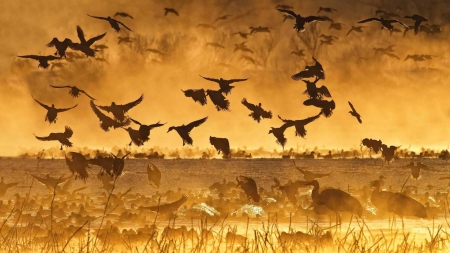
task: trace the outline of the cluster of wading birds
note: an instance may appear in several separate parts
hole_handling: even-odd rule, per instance
[[[302,103],[306,106],[314,106],[320,109],[319,113],[315,116],[299,120],[290,120],[277,117],[285,123],[279,128],[272,127],[268,133],[275,136],[278,144],[284,147],[287,140],[284,136],[285,129],[295,126],[296,136],[305,137],[306,133],[305,125],[309,124],[321,116],[330,117],[335,109],[335,102],[324,98],[331,98],[331,94],[326,86],[317,87],[317,82],[325,79],[325,73],[321,64],[313,57],[315,64],[306,67],[298,73],[292,76],[292,80],[301,80],[306,83],[306,90],[304,94],[309,98]],[[83,94],[91,99],[90,106],[100,121],[100,126],[105,132],[112,128],[123,128],[128,132],[131,139],[129,145],[133,144],[140,146],[149,140],[150,132],[153,128],[162,127],[166,123],[143,124],[127,115],[128,111],[142,102],[144,98],[143,94],[135,101],[125,104],[98,105],[94,103],[95,99],[83,90],[75,86],[60,86],[50,85],[54,88],[65,88],[70,89],[69,94],[75,98]],[[337,189],[326,189],[320,192],[318,182],[314,179],[322,175],[305,171],[305,181],[290,182],[282,186],[277,179],[275,187],[279,189],[290,199],[295,199],[295,194],[300,186],[309,185],[315,186],[312,192],[312,201],[318,205],[324,205],[339,217],[338,212],[349,211],[361,216],[364,209],[359,201],[345,192]],[[371,182],[375,190],[372,194],[372,203],[379,209],[395,213],[402,217],[410,215],[425,218],[427,214],[425,207],[417,201],[403,194],[384,191],[380,191],[380,181]],[[39,66],[45,69],[49,67],[49,61],[65,58],[67,48],[84,53],[88,57],[95,57],[96,50],[90,46],[104,37],[105,33],[87,40],[81,27],[77,25],[78,44],[67,38],[60,42],[56,37],[46,46],[57,48],[55,54],[46,56],[32,55],[24,55],[19,57],[33,59],[39,61]],[[70,151],[71,159],[66,157],[67,165],[76,178],[87,179],[89,175],[87,171],[89,164],[94,164],[99,166],[112,177],[121,176],[124,166],[124,160],[130,153],[122,157],[118,157],[112,154],[108,157],[99,156],[93,159],[88,159],[80,153]],[[184,90],[184,95],[191,98],[203,106],[207,104],[207,95],[218,111],[229,111],[230,102],[225,98],[235,88],[231,84],[249,79],[221,79],[211,78],[200,76],[205,79],[217,83],[221,89],[216,90],[192,89]],[[280,5],[276,9],[283,13],[287,19],[295,19],[294,29],[298,32],[306,30],[305,25],[311,22],[328,20],[327,16],[310,16],[304,17],[292,11],[292,6]],[[237,186],[243,189],[248,199],[256,202],[260,202],[260,195],[255,181],[251,177],[239,176],[237,180]],[[175,130],[181,137],[184,144],[192,145],[193,141],[190,135],[191,131],[205,122],[208,116],[185,125],[169,127],[168,132]],[[73,134],[73,130],[66,125],[64,132],[52,133],[45,137],[35,136],[40,141],[59,141],[62,147],[73,147],[69,140]],[[261,119],[272,119],[272,112],[262,108],[261,103],[257,105],[250,103],[244,98],[241,103],[252,112],[248,115],[259,123]],[[384,18],[390,14],[378,9],[377,13],[383,16],[363,20],[357,23],[377,21],[386,29],[392,31],[395,23],[410,28],[402,22],[397,20]],[[45,120],[55,124],[58,114],[74,108],[78,105],[68,108],[56,108],[53,104],[49,106],[39,101],[34,98],[37,103],[47,110]],[[230,157],[231,153],[229,142],[226,138],[209,137],[211,144],[226,157]],[[188,199],[184,196],[176,202],[149,208],[160,212],[175,211]],[[122,26],[129,31],[133,31],[120,21],[110,17],[102,17],[87,15],[93,18],[108,21],[111,26],[118,34]],[[154,166],[148,166],[148,178],[158,186],[162,173]],[[388,161],[392,160],[396,147],[380,143],[380,148]],[[423,22],[428,20],[418,15],[404,17],[415,21],[414,28],[416,35]],[[349,101],[351,110],[349,113],[362,123],[361,117]],[[251,33],[264,32],[270,32],[268,28],[260,27],[251,27]],[[243,44],[236,44],[237,50],[252,51]],[[362,144],[372,149],[373,140],[365,139]],[[178,11],[166,7],[165,15],[172,13],[178,16]],[[336,9],[320,7],[319,11],[333,13]],[[125,128],[132,122],[139,125],[139,129]],[[128,13],[119,12],[114,16],[128,17],[132,18]],[[356,33],[362,29],[356,27],[351,27]],[[239,32],[238,34],[245,38],[247,34]],[[216,187],[227,187],[225,183]],[[217,19],[226,19],[228,15]],[[105,112],[113,115],[108,116]]]

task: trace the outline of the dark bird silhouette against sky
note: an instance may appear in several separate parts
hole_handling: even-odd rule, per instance
[[[322,99],[322,95],[323,96],[330,98],[331,96],[330,92],[329,91],[326,86],[322,85],[321,87],[317,88],[316,83],[321,79],[317,78],[316,78],[314,82],[312,82],[308,80],[303,79],[302,81],[306,83],[306,85],[307,89],[302,93],[309,96],[309,98]]]
[[[123,17],[128,17],[132,19],[134,19],[130,14],[123,12],[116,12],[114,16],[114,17],[118,16]]]
[[[225,20],[229,17],[233,15],[224,15],[219,17],[213,22],[215,23],[220,20]]]
[[[248,78],[246,79],[225,79],[221,78],[217,79],[214,78],[204,77],[200,75],[200,77],[201,77],[209,81],[215,82],[219,84],[220,88],[220,90],[219,91],[224,93],[227,95],[231,93],[231,90],[236,86],[233,86],[229,85],[236,82],[240,82],[248,80]]]
[[[348,32],[346,35],[347,36],[353,31],[360,33],[364,32],[362,30],[363,27],[361,26],[352,26],[352,27]]]
[[[428,21],[425,17],[415,14],[411,16],[404,16],[404,18],[408,18],[413,20],[415,22],[414,27],[414,33],[415,35],[418,34],[420,27],[421,23],[427,21]]]
[[[88,14],[86,14],[90,17],[102,20],[108,21],[112,28],[118,33],[119,33],[121,29],[120,26],[121,25],[127,29],[128,30],[132,32],[132,30],[123,23],[122,22],[112,18],[110,16],[106,17],[92,16]]]
[[[73,43],[72,40],[71,40],[67,38],[62,41],[63,42],[59,41],[55,36],[50,43],[46,44],[47,47],[55,47],[57,51],[53,54],[56,56],[58,55],[61,57],[65,57],[66,59],[66,51],[69,46]]]
[[[81,27],[77,25],[77,34],[80,41],[80,43],[72,43],[70,46],[71,49],[80,51],[84,53],[88,57],[95,57],[95,50],[90,47],[97,41],[103,38],[106,34],[106,32],[100,35],[93,37],[86,41],[84,33]]]
[[[199,89],[195,90],[193,89],[190,89],[186,90],[182,90],[182,91],[186,97],[191,97],[194,101],[195,102],[199,102],[202,106],[207,104],[207,102],[206,93],[204,89]]]
[[[416,163],[416,164],[413,162],[411,162],[405,166],[404,167],[411,170],[411,178],[417,180],[422,176],[420,174],[421,170],[429,170],[431,169],[427,166],[419,162]]]
[[[285,146],[287,142],[287,138],[285,138],[284,133],[286,129],[293,126],[293,124],[291,123],[286,123],[281,126],[282,127],[277,128],[273,127],[272,126],[268,133],[269,134],[273,134],[276,138],[277,139],[276,142],[277,143],[282,146],[283,150],[284,150],[284,146]]]
[[[39,63],[38,68],[40,67],[44,69],[46,69],[50,66],[48,62],[51,61],[56,60],[61,58],[51,55],[44,56],[34,55],[22,55],[24,56],[19,56],[17,57],[30,59],[37,60]]]
[[[49,106],[44,104],[40,102],[33,97],[34,100],[40,105],[47,110],[47,115],[46,113],[45,121],[49,121],[50,125],[52,123],[56,123],[57,118],[57,114],[62,112],[67,111],[76,107],[77,107],[78,103],[74,106],[69,108],[55,108],[53,103],[51,106]]]
[[[131,109],[136,106],[140,104],[143,100],[144,98],[144,94],[142,94],[138,99],[132,102],[123,105],[117,104],[113,101],[110,106],[98,106],[98,108],[99,108],[114,115],[115,119],[121,122],[125,121],[127,118],[125,114]]]
[[[333,13],[338,11],[337,10],[333,8],[325,7],[319,7],[319,9],[317,13],[320,13],[322,11],[329,13]]]
[[[237,182],[237,186],[241,188],[245,193],[248,199],[248,200],[252,200],[255,202],[259,202],[260,200],[260,196],[258,192],[257,185],[254,179],[244,176],[239,176],[237,177],[236,178]]]
[[[85,180],[89,177],[89,173],[87,172],[87,168],[89,168],[89,164],[85,156],[80,153],[76,152],[69,152],[70,156],[71,154],[71,159],[69,159],[65,153],[65,157],[66,163],[72,173],[72,175],[75,175],[75,179],[79,178],[80,179]]]
[[[381,140],[377,140],[366,138],[364,138],[361,143],[361,145],[365,146],[369,148],[369,154],[370,156],[370,151],[374,150],[375,154],[378,154],[382,147],[382,145],[383,145]]]
[[[294,165],[297,170],[303,175],[304,179],[304,180],[309,182],[319,178],[327,177],[333,172],[327,173],[316,173],[306,170],[306,168],[301,168],[303,167],[297,166],[297,165],[293,159],[293,161]]]
[[[234,35],[239,35],[241,37],[245,39],[247,39],[247,36],[251,34],[249,34],[244,32],[239,32],[241,31],[234,33],[231,34]]]
[[[161,172],[154,164],[150,163],[147,166],[147,171],[148,179],[151,185],[152,183],[158,188],[159,188],[161,184],[161,176],[162,176]]]
[[[150,131],[155,128],[160,127],[166,124],[167,123],[161,123],[158,121],[157,123],[148,125],[143,124],[138,121],[131,118],[130,119],[131,121],[140,126],[138,132],[139,130],[140,139],[141,139],[145,142],[149,140],[150,135]]]
[[[210,144],[213,145],[218,152],[219,155],[221,151],[222,152],[224,157],[229,158],[231,157],[231,150],[229,142],[230,141],[226,138],[222,138],[214,137],[210,136]]]
[[[325,73],[321,64],[313,57],[314,62],[315,60],[315,65],[309,66],[305,66],[304,70],[296,74],[291,76],[292,79],[297,81],[304,78],[309,78],[316,77],[317,79],[321,79],[325,80]]]
[[[177,12],[175,9],[171,8],[164,8],[165,12],[164,16],[165,15],[166,16],[170,13],[172,13],[177,16],[179,16],[178,10]]]
[[[311,16],[303,17],[299,14],[297,14],[291,10],[277,9],[279,11],[289,15],[295,18],[296,22],[293,27],[297,32],[301,31],[302,33],[305,29],[305,24],[310,23],[316,21],[325,21],[325,19],[317,16]]]
[[[392,145],[388,147],[387,145],[383,144],[381,146],[382,154],[383,158],[384,157],[385,162],[389,163],[393,160],[395,152],[399,147],[393,146]]]
[[[351,108],[351,111],[348,112],[357,119],[359,123],[362,123],[361,117],[354,107],[350,101],[348,101],[349,104]]]
[[[111,153],[111,154],[113,158],[113,164],[112,177],[118,177],[122,175],[125,164],[125,158],[129,156],[131,153],[132,152],[128,152],[122,157],[121,158]]]
[[[247,98],[243,98],[242,103],[245,106],[251,111],[253,111],[248,115],[251,117],[256,121],[259,123],[260,123],[261,118],[271,119],[272,117],[272,113],[271,111],[267,111],[262,108],[260,103],[257,105],[250,103],[245,99]]]
[[[278,114],[278,118],[284,122],[285,123],[291,124],[294,126],[296,130],[295,135],[303,138],[306,136],[307,132],[305,128],[306,125],[314,121],[320,117],[322,113],[321,111],[318,115],[304,119],[298,120],[290,120],[281,118]],[[305,179],[305,180],[309,181],[306,179]]]
[[[128,126],[131,122],[130,118],[126,117],[128,118],[125,121],[121,122],[117,120],[111,118],[101,112],[94,103],[91,99],[90,104],[90,105],[92,109],[100,121],[100,126],[105,132],[109,132],[109,128],[114,127],[114,129],[121,127]]]
[[[182,126],[172,126],[168,129],[167,133],[173,130],[174,130],[179,134],[183,141],[183,146],[186,144],[193,146],[193,140],[190,136],[190,132],[192,131],[194,127],[197,127],[204,123],[208,118],[209,117],[206,117],[199,120],[194,121],[186,125],[183,124]]]
[[[239,51],[239,50],[243,52],[248,52],[253,54],[254,52],[248,48],[245,44],[247,42],[243,42],[239,44],[235,44],[235,48],[233,52]]]
[[[80,96],[80,93],[82,93],[89,97],[90,99],[95,100],[97,100],[96,99],[92,97],[83,90],[80,89],[75,86],[60,86],[50,85],[51,87],[56,88],[68,88],[70,89],[69,94],[74,98],[76,98]]]
[[[303,104],[307,106],[313,105],[314,106],[322,109],[322,113],[323,113],[325,117],[329,117],[332,115],[333,111],[335,108],[335,103],[332,99],[331,101],[314,99],[315,98],[313,98],[306,100]]]
[[[391,19],[377,18],[370,18],[357,22],[360,23],[365,23],[375,21],[380,22],[382,26],[382,29],[385,28],[389,30],[393,30],[394,28],[393,23],[398,23],[407,28],[409,28],[408,26],[400,21]]]
[[[41,141],[58,141],[61,143],[61,147],[60,150],[63,150],[63,146],[70,147],[72,147],[72,143],[68,140],[72,137],[73,133],[72,129],[70,127],[66,126],[64,132],[52,133],[45,137],[40,137],[35,135],[36,138]]]
[[[230,106],[230,102],[227,100],[226,100],[224,95],[223,95],[221,90],[208,90],[210,89],[206,90],[206,93],[210,98],[212,102],[215,106],[218,112],[219,111],[230,111],[229,106]]]
[[[127,145],[131,146],[133,142],[137,147],[144,145],[144,140],[142,139],[141,138],[139,131],[134,129],[130,127],[126,128],[122,128],[127,131],[131,139],[131,142]]]

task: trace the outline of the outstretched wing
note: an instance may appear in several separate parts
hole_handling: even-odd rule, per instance
[[[301,120],[302,124],[305,125],[306,125],[314,121],[320,117],[322,113],[322,110],[318,115],[314,116]]]
[[[75,106],[68,108],[60,108],[56,109],[58,113],[59,112],[63,112],[74,108],[77,107],[77,103]]]
[[[326,86],[323,86],[322,84],[322,86],[318,88],[318,92],[322,94],[323,96],[328,97],[329,97],[330,99],[331,95],[329,91]]]
[[[200,74],[199,76],[207,80],[212,81],[217,83],[220,81],[218,79],[210,78],[201,76]]]
[[[19,56],[17,57],[23,58],[27,58],[37,60],[39,60],[43,57],[36,55],[22,55],[24,56]]]
[[[192,122],[187,125],[186,124],[187,130],[189,132],[195,127],[197,127],[204,123],[208,118],[209,117],[204,117],[206,118],[203,118],[199,120]]]
[[[106,34],[106,31],[105,33],[92,38],[87,41],[86,44],[90,46],[96,41],[97,41],[103,38]]]
[[[131,29],[121,22],[117,20],[115,21],[117,22],[130,31],[133,31]]]
[[[290,10],[278,9],[277,10],[291,16],[295,18],[297,18],[298,15],[294,12]]]
[[[363,20],[356,23],[365,23],[375,21],[380,21],[380,19],[378,18],[370,18]]]
[[[324,21],[328,20],[322,17],[316,16],[309,16],[305,18],[305,22],[308,23],[316,21]]]
[[[50,85],[51,87],[56,88],[72,88],[72,86],[60,86]]]
[[[52,107],[50,107],[40,102],[33,97],[34,100],[38,103],[44,108],[48,110]]]
[[[246,106],[249,110],[254,111],[256,110],[256,106],[254,104],[247,102],[246,98],[244,98],[243,97],[242,104]]]
[[[402,22],[398,20],[396,20],[394,21],[400,24],[406,28],[408,28],[409,30],[410,27]]]
[[[136,124],[140,125],[141,127],[142,124],[136,120],[135,120],[130,117],[129,118],[130,120]]]
[[[88,16],[94,18],[98,19],[107,20],[108,22],[108,19],[103,17],[94,16],[90,16],[92,15],[87,14]]]
[[[271,119],[272,117],[272,112],[270,111],[265,111],[265,110],[261,108],[261,117],[266,118],[267,118]]]
[[[82,93],[83,93],[91,99],[93,100],[97,100],[96,99],[92,97],[83,90],[80,89],[79,91]]]
[[[354,107],[350,101],[348,101],[348,103],[350,106],[352,110],[352,111],[356,112],[355,108]]]
[[[101,127],[104,131],[108,131],[110,127],[115,126],[116,122],[117,121],[115,121],[104,114],[99,110],[92,100],[91,99],[90,104],[92,109],[96,115],[99,119],[101,123],[100,124]],[[119,124],[116,125],[119,127]]]
[[[152,129],[158,127],[164,126],[164,125],[168,123],[161,123],[157,122],[159,123],[152,124],[148,126],[151,130]]]
[[[79,39],[82,44],[86,43],[85,36],[83,31],[81,27],[79,26],[77,26],[77,34]]]
[[[126,112],[132,108],[136,106],[142,102],[144,98],[144,94],[142,94],[138,99],[134,101],[127,104],[123,105],[123,110]]]
[[[227,81],[230,83],[230,84],[236,82],[240,82],[248,80],[248,78],[246,79],[231,79]]]
[[[281,118],[278,114],[278,118],[284,122],[285,123],[292,123],[295,121]]]
[[[55,137],[54,133],[52,133],[48,136],[44,137],[40,137],[35,135],[36,138],[41,141],[48,141],[59,140],[56,138]]]
[[[54,47],[56,42],[60,42],[59,41],[56,37],[52,39],[52,41],[45,45],[48,47]]]
[[[67,139],[70,139],[72,137],[73,133],[73,131],[70,127],[66,126],[65,129],[64,135],[65,135]]]

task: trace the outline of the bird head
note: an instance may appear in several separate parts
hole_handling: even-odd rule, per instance
[[[170,126],[167,132],[167,133],[173,130],[174,129],[176,128],[172,126],[171,128]]]
[[[112,101],[111,106],[116,106],[116,104],[117,103],[113,102]]]
[[[263,104],[259,103],[258,106],[261,107],[262,105]]]
[[[54,108],[54,104],[52,104],[52,108]]]
[[[310,185],[316,187],[314,188],[319,187],[319,184],[317,180],[313,180],[313,181],[303,184],[306,185]]]

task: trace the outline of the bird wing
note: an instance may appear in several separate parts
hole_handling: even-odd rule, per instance
[[[86,43],[85,36],[83,31],[81,27],[79,26],[77,26],[77,34],[79,39],[82,44]]]
[[[106,32],[102,34],[95,37],[93,37],[86,42],[86,45],[87,43],[90,47],[95,41],[97,41],[103,38],[106,34]]]
[[[314,121],[320,117],[322,113],[322,110],[320,113],[315,116],[309,117],[300,121],[303,123],[301,124],[306,125]]]
[[[133,31],[123,23],[117,20],[115,21],[117,22],[130,31]]]
[[[50,85],[51,87],[56,88],[72,88],[72,86],[60,86]]]
[[[17,57],[23,58],[27,58],[37,60],[41,60],[39,59],[43,57],[36,55],[22,55],[24,56],[19,56]]]
[[[270,118],[271,120],[272,116],[272,112],[271,111],[267,111],[261,108],[261,116],[264,118]]]
[[[218,83],[219,83],[219,80],[217,79],[212,78],[204,77],[200,75],[200,77],[204,78],[204,79]]]
[[[277,10],[291,16],[295,18],[297,18],[298,15],[294,12],[290,10],[278,9]]]
[[[136,124],[141,125],[139,126],[143,125],[139,122],[131,118],[129,118],[130,120]]]
[[[400,60],[400,58],[396,55],[392,53],[389,53],[385,52],[384,54],[397,59]]]
[[[322,94],[323,96],[328,97],[329,97],[330,99],[331,95],[329,91],[326,86],[322,85],[322,86],[318,88],[318,92]]]
[[[347,36],[354,30],[356,30],[352,27],[348,32],[346,35]]]
[[[90,104],[92,109],[97,116],[100,120],[101,121],[109,119],[112,120],[112,119],[107,116],[100,111],[97,107],[92,100],[91,100]],[[103,110],[110,112],[109,106],[97,106],[99,107]]]
[[[73,133],[73,131],[70,127],[66,126],[65,129],[64,135],[65,135],[67,139],[70,139],[72,137]]]
[[[33,97],[34,100],[38,103],[44,108],[48,110],[52,107],[50,107],[40,102]]]
[[[357,112],[356,111],[354,107],[350,101],[348,101],[348,103],[350,106],[353,112]]]
[[[230,83],[230,84],[236,82],[240,82],[248,80],[248,78],[246,79],[231,79],[227,81]]]
[[[322,17],[316,16],[309,16],[305,18],[305,22],[308,23],[316,21],[326,21],[326,19]]]
[[[60,108],[56,109],[58,113],[59,112],[63,112],[74,108],[77,107],[77,103],[75,106],[68,108]]]
[[[36,138],[41,141],[50,141],[57,140],[57,138],[55,138],[53,133],[51,133],[51,134],[45,137],[40,137],[35,135]]]
[[[395,20],[395,22],[400,24],[406,28],[409,28],[409,26],[398,20]]]
[[[190,123],[187,125],[186,124],[187,130],[189,132],[195,127],[197,127],[204,123],[208,118],[209,117],[206,117],[199,120],[195,121],[194,121]]]
[[[83,90],[80,89],[79,91],[82,93],[83,93],[91,99],[93,100],[97,100],[96,99],[92,97]]]
[[[164,126],[164,125],[168,123],[161,123],[157,122],[159,123],[152,124],[148,126],[151,130],[152,129],[158,127]]]
[[[94,18],[103,20],[107,20],[108,22],[108,19],[103,17],[93,16],[92,16],[88,14],[87,13],[88,16]]]
[[[241,101],[243,105],[245,105],[249,110],[254,111],[256,110],[256,106],[254,104],[247,102],[246,98],[242,98],[244,99]]]
[[[365,23],[375,21],[380,21],[380,19],[378,18],[370,18],[363,20],[356,23]]]
[[[284,122],[285,123],[293,123],[293,120],[284,119],[282,118],[278,115],[278,118]]]
[[[142,102],[144,98],[144,94],[142,94],[138,99],[134,101],[127,104],[123,105],[123,110],[126,112],[136,106]]]

